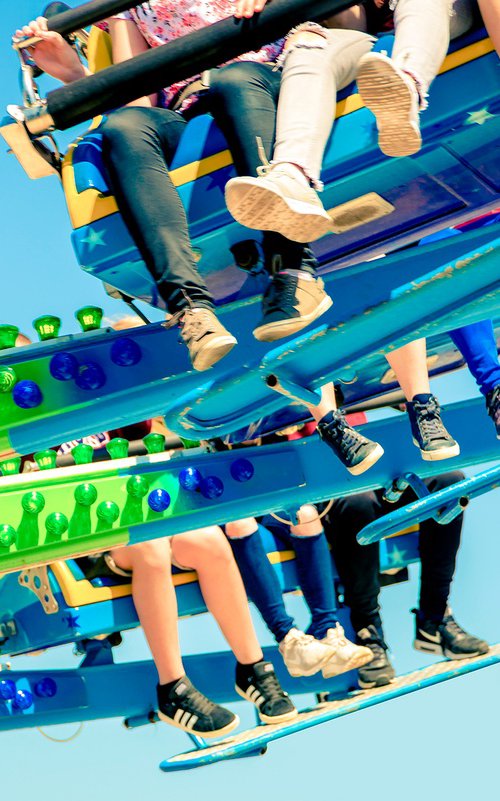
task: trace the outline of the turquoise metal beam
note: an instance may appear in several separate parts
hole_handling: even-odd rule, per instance
[[[458,502],[462,508],[466,507],[471,499],[500,487],[500,465],[475,475],[437,492],[431,493],[424,497],[410,503],[365,526],[357,535],[358,542],[363,545],[371,544],[406,528],[436,515],[454,502]],[[436,521],[444,523],[449,522],[446,517],[441,521]]]

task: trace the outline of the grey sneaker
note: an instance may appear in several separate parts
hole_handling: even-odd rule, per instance
[[[323,677],[326,679],[363,666],[373,659],[373,652],[367,647],[355,644],[346,638],[343,627],[338,623],[336,627],[329,629],[326,636],[320,641],[334,648],[334,653],[330,659],[322,669]]]
[[[193,368],[199,371],[205,371],[225,356],[237,343],[235,337],[228,332],[210,309],[200,307],[198,308],[189,308],[184,312],[181,323],[181,334],[188,348]]]
[[[389,57],[381,53],[372,52],[363,56],[359,62],[357,81],[359,93],[364,104],[374,114],[377,123],[379,148],[385,155],[393,157],[409,156],[418,152],[422,144],[419,122],[419,108],[420,100],[415,81],[406,73],[399,69]]]
[[[279,644],[279,649],[286,667],[291,676],[295,677],[306,676],[311,676],[319,672],[334,655],[334,648],[293,627]]]
[[[311,242],[331,231],[332,220],[324,208],[316,191],[301,180],[299,170],[292,165],[281,163],[259,168],[259,177],[239,177],[231,179],[226,185],[225,194],[227,207],[232,216],[241,224],[249,228],[260,230],[271,230],[279,233],[290,240],[303,243]]]
[[[322,279],[284,273],[278,273],[272,279],[264,295],[262,305],[262,317],[258,325],[253,332],[256,339],[265,342],[271,342],[297,333],[316,320],[330,308],[333,302],[329,295],[325,291]]]

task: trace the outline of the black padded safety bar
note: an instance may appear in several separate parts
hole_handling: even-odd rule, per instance
[[[306,20],[322,20],[355,4],[356,0],[271,0],[259,14],[250,19],[240,20],[231,17],[208,26],[100,72],[48,93],[46,112],[52,119],[55,127],[63,130],[90,119],[96,115],[118,108],[144,95],[150,95],[163,87],[191,77],[206,69],[215,67],[245,52],[256,49],[283,36],[295,25]],[[97,0],[86,6],[112,7],[111,1]],[[116,8],[125,6],[114,2]]]

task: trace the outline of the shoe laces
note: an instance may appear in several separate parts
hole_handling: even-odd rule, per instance
[[[258,685],[259,691],[265,695],[266,701],[271,701],[278,698],[282,698],[284,694],[281,686],[274,671],[271,671],[258,679]]]
[[[432,396],[428,402],[422,403],[414,400],[413,407],[415,414],[416,424],[424,440],[433,440],[448,439],[449,436],[442,422],[440,414],[440,406],[436,399]]]
[[[199,308],[195,311],[190,309],[185,312],[181,326],[181,334],[184,340],[196,339],[212,330],[213,324],[213,313],[208,309]]]
[[[353,450],[357,452],[366,442],[365,438],[348,424],[342,412],[336,412],[332,421],[322,426],[328,430],[328,434],[335,440],[336,446],[343,456],[351,454]],[[321,435],[321,425],[318,429]]]
[[[183,698],[179,699],[180,703],[186,703],[192,711],[202,716],[210,716],[217,707],[216,704],[201,693],[196,688],[192,687],[188,691]]]
[[[466,633],[459,625],[451,614],[445,614],[441,626],[445,628],[447,632],[453,636],[462,636]]]
[[[384,641],[378,634],[373,632],[371,626],[366,629],[370,632],[370,636],[361,638],[358,632],[358,637],[360,641],[361,645],[368,647],[373,653],[375,657],[383,656],[388,649],[387,645]]]
[[[296,291],[296,283],[292,277],[286,274],[278,274],[274,275],[266,292],[263,300],[267,312],[281,311],[287,313],[290,309],[290,307],[294,307],[296,300],[295,289]]]
[[[344,647],[347,643],[344,630],[338,621],[334,628],[329,629],[328,643],[334,646]],[[332,643],[330,638],[334,638],[334,642]],[[329,633],[332,632],[332,634]]]

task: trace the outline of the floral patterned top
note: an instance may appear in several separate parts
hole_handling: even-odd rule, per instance
[[[231,16],[234,12],[234,2],[230,0],[152,0],[139,4],[129,11],[114,15],[113,19],[129,19],[135,23],[150,47],[155,47]],[[284,39],[241,56],[236,60],[249,60],[263,62],[275,62],[282,50]],[[193,79],[173,84],[162,91],[161,105],[168,108],[184,87],[190,83]],[[107,31],[107,22],[100,22],[97,26]],[[183,104],[182,111],[188,106]]]

